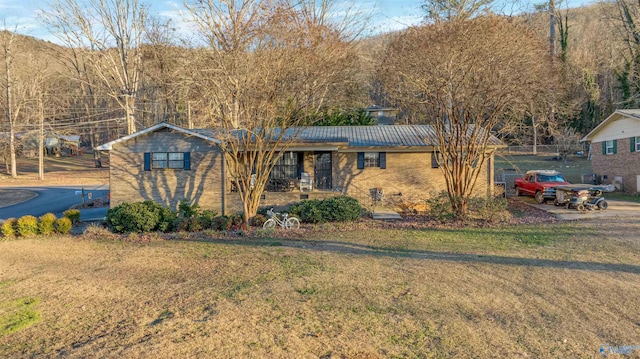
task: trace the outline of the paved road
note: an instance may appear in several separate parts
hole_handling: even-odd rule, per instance
[[[54,213],[57,217],[61,217],[64,211],[74,205],[82,203],[82,196],[75,194],[79,191],[83,191],[83,187],[47,186],[39,187],[1,187],[6,190],[17,189],[29,190],[36,192],[37,196],[30,200],[14,205],[0,208],[0,223],[4,222],[7,218],[18,218],[25,215],[33,215],[37,217],[49,212]],[[101,186],[90,186],[84,187],[85,197],[85,201],[88,197],[88,194],[91,193],[92,198],[106,197],[109,190],[108,184]],[[87,220],[105,217],[108,208],[85,209],[81,209],[81,220]]]

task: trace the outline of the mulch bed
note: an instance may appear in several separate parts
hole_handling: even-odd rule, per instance
[[[345,231],[375,229],[429,229],[462,228],[488,228],[509,225],[513,226],[522,225],[531,225],[556,223],[560,221],[554,215],[529,205],[519,200],[508,199],[507,211],[512,215],[507,221],[497,222],[490,222],[478,220],[453,220],[443,221],[435,219],[423,214],[402,214],[402,219],[386,221],[363,217],[355,222],[340,222],[320,224],[302,224],[300,229],[295,231],[278,231],[278,238],[300,238],[301,233],[310,233],[317,230],[328,231]],[[182,232],[167,234],[155,233],[151,235],[154,240],[171,239],[196,239],[201,235],[196,232],[192,233]],[[234,230],[219,232],[218,238],[253,236],[252,232],[260,230],[259,228],[252,228],[248,231]],[[96,199],[91,204],[87,203],[84,208],[95,208],[109,205],[105,199]],[[82,234],[88,223],[80,226],[74,226],[73,234]],[[144,240],[150,234],[136,236],[136,241]],[[126,239],[128,235],[114,235]],[[83,208],[79,205],[74,208]]]

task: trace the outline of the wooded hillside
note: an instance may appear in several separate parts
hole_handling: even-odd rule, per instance
[[[299,17],[281,11],[261,25],[266,32],[263,40],[279,38],[280,45],[263,51],[256,47],[258,43],[237,44],[239,48],[225,48],[221,40],[228,36],[239,36],[241,28],[217,28],[208,34],[203,31],[191,39],[180,39],[170,23],[142,16],[128,20],[127,44],[117,39],[117,28],[110,35],[90,40],[91,28],[81,37],[69,29],[80,29],[82,14],[72,12],[65,18],[50,14],[43,19],[52,30],[58,31],[60,45],[5,31],[0,36],[2,63],[0,70],[0,107],[7,116],[0,123],[1,149],[6,160],[9,149],[7,133],[36,130],[43,121],[46,132],[82,134],[85,142],[94,146],[130,132],[164,121],[187,127],[216,127],[228,111],[262,116],[248,107],[250,102],[237,102],[241,85],[256,89],[266,88],[274,81],[281,85],[270,89],[271,93],[247,92],[242,95],[264,102],[273,98],[275,117],[290,116],[318,118],[313,114],[356,109],[372,105],[397,106],[402,109],[398,123],[422,123],[431,121],[426,114],[391,96],[382,64],[389,49],[403,32],[362,38],[362,19],[342,19],[341,25],[326,14],[325,23],[301,26],[300,19],[312,20],[316,14],[303,14]],[[615,109],[639,106],[640,81],[636,69],[640,60],[640,38],[633,37],[638,5],[619,0],[578,8],[556,7],[556,55],[548,66],[555,69],[558,79],[548,79],[552,98],[532,102],[529,110],[520,114],[515,124],[507,129],[504,140],[525,144],[551,143],[567,136],[575,139],[591,130]],[[536,12],[511,17],[510,21],[521,23],[537,36],[542,44],[549,41],[549,11],[543,6]],[[296,52],[274,54],[288,46],[296,47]],[[217,56],[243,50],[243,57]],[[227,83],[231,71],[244,74]],[[195,18],[204,14],[197,8],[189,9]],[[304,38],[291,36],[295,33],[305,34]],[[278,70],[278,74],[268,73],[267,69]],[[280,65],[286,57],[287,69]],[[104,13],[103,17],[119,15]],[[287,31],[291,37],[281,37]]]

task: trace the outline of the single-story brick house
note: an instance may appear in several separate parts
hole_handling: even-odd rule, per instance
[[[606,184],[614,184],[625,192],[629,193],[640,192],[640,109],[627,109],[615,111],[580,141],[590,141],[591,145],[590,155],[592,163],[592,171]]]
[[[282,155],[271,174],[263,200],[265,206],[283,205],[304,199],[323,198],[344,194],[357,198],[364,205],[371,205],[373,189],[383,189],[385,204],[407,206],[413,203],[422,203],[430,194],[445,190],[444,177],[435,160],[438,148],[433,143],[433,127],[425,125],[399,125],[395,126],[359,126],[303,127],[296,130],[296,139]],[[162,123],[99,146],[98,150],[109,151],[111,204],[148,200],[152,200],[175,208],[183,198],[196,203],[203,207],[225,214],[238,212],[242,207],[234,185],[227,174],[224,158],[213,130],[199,129],[186,129],[166,123]],[[493,186],[494,149],[502,146],[501,141],[492,136],[487,160],[481,171],[476,188],[477,194],[492,194]],[[301,178],[311,182],[308,188],[300,183]]]

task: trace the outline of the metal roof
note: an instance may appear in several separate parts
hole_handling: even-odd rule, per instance
[[[389,125],[387,126],[321,126],[295,127],[286,129],[284,138],[287,140],[295,138],[294,142],[305,143],[345,143],[350,147],[411,147],[434,146],[438,145],[438,139],[432,126],[428,125]],[[192,130],[205,136],[215,138],[215,130],[207,129]],[[504,145],[497,137],[491,136],[488,145],[499,146]],[[279,136],[279,132],[275,130],[273,137]]]
[[[286,129],[284,140],[300,143],[344,143],[351,147],[415,147],[438,146],[438,139],[432,125],[389,125],[387,126],[321,126],[295,127]],[[98,150],[110,150],[112,145],[162,128],[168,128],[199,137],[212,142],[220,142],[215,129],[195,129],[189,130],[165,123],[162,123],[99,146]],[[501,146],[504,144],[499,139],[492,135],[489,141],[489,146]],[[235,130],[236,136],[243,137],[245,130]],[[273,134],[274,139],[280,135],[277,129]]]
[[[426,146],[433,145],[434,132],[431,126],[405,125],[399,125],[397,126],[347,126],[325,127],[308,127],[302,128],[298,136],[298,141],[303,142],[347,142],[350,147],[374,147],[421,146]]]

